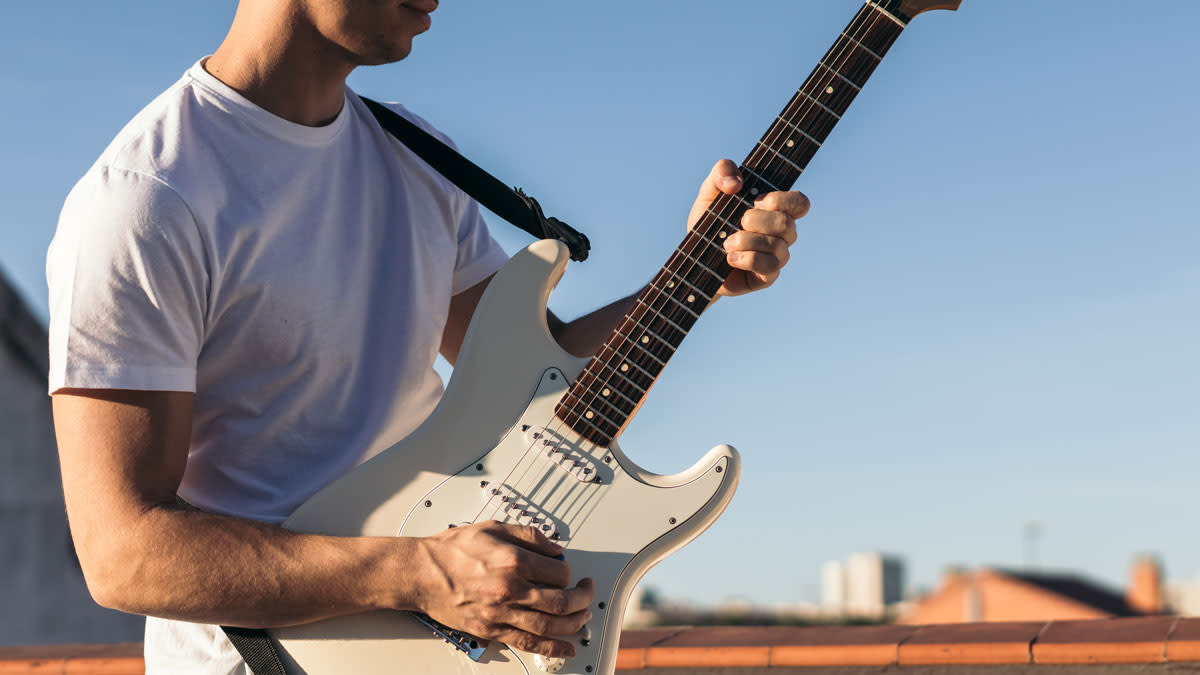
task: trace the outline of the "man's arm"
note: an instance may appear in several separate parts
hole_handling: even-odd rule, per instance
[[[742,230],[726,238],[724,245],[729,255],[727,259],[733,271],[718,293],[718,297],[739,295],[763,289],[773,284],[790,258],[788,248],[797,241],[795,222],[809,211],[809,200],[801,192],[768,192],[757,199],[754,209],[748,210],[741,221]],[[551,333],[565,350],[578,356],[590,356],[596,352],[627,312],[637,293],[565,323],[549,311],[547,318]],[[456,361],[470,320],[491,277],[452,298],[448,320],[444,331],[441,352],[452,364]],[[703,182],[689,214],[687,228],[691,228],[720,194],[735,194],[742,188],[742,179],[735,164],[729,160],[720,160]]]
[[[454,529],[430,538],[339,538],[296,533],[248,520],[200,512],[177,505],[175,494],[183,474],[190,433],[193,395],[189,393],[99,390],[59,390],[53,400],[67,508],[78,554],[91,592],[99,604],[124,611],[190,621],[250,627],[286,626],[375,608],[425,610],[443,622],[530,651],[561,656],[573,654],[573,646],[544,636],[574,634],[586,621],[592,590],[588,583],[567,590],[569,567],[552,558],[562,550],[531,528],[493,523]]]

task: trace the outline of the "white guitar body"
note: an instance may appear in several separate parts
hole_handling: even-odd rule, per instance
[[[554,241],[539,241],[518,254],[495,276],[474,317],[457,364],[441,403],[415,433],[327,487],[299,508],[284,526],[292,530],[346,536],[425,536],[454,525],[492,519],[533,524],[558,537],[575,579],[592,577],[596,590],[589,636],[573,636],[576,653],[558,672],[580,675],[613,673],[622,619],[632,588],[650,567],[700,534],[719,516],[732,498],[741,467],[736,450],[718,445],[689,470],[670,477],[648,473],[629,460],[618,447],[596,447],[553,418],[555,406],[587,363],[563,351],[548,332],[545,316],[547,297],[567,266],[566,246]],[[408,673],[496,675],[542,672],[533,655],[492,642],[475,662],[406,612],[374,612],[270,631],[281,646],[289,670],[311,675]]]

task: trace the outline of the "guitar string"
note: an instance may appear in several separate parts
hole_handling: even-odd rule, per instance
[[[514,494],[519,498],[523,493],[527,493],[530,509],[544,507],[544,501],[540,504],[533,504],[533,498],[536,492],[537,475],[545,472],[537,471],[533,486],[522,489],[523,480],[533,468],[534,462],[527,466],[520,479],[515,481],[515,485],[509,480],[519,467],[530,454],[530,450],[537,446],[540,439],[534,439],[526,451],[522,458],[505,479],[503,485],[510,486]],[[818,67],[823,64],[829,72],[829,80],[825,82],[819,82],[825,75],[820,74],[812,81],[821,83],[818,87],[810,88],[816,93],[833,83],[837,77],[834,73],[840,72],[849,62],[849,55],[854,50],[851,41],[838,39],[843,43],[840,50],[832,58],[833,63],[829,63],[824,60],[818,63]],[[732,218],[741,207],[741,194],[734,198],[724,200],[726,204],[718,207],[720,212],[713,212],[712,207],[722,198],[718,197],[705,211],[716,217],[718,221],[730,224],[739,229],[741,227],[732,224]],[[817,109],[819,105],[816,96],[807,95],[799,99],[801,104],[796,112],[791,109],[795,106],[795,101],[790,101],[781,115],[791,117],[799,113],[801,118],[806,114]],[[622,340],[616,341],[614,345],[609,345],[606,341],[605,346],[613,353],[603,362],[603,366],[609,368],[615,375],[618,371],[613,365],[613,359],[622,356],[620,347],[636,347],[637,345],[631,342],[631,336],[621,333]],[[658,310],[666,308],[666,304],[669,300],[674,299],[672,295],[663,293],[661,289],[657,289],[659,298],[649,298],[651,304],[644,306],[643,315],[647,316],[654,313],[665,319],[668,315]],[[871,15],[872,17],[869,21],[860,23],[859,29],[848,28],[840,37],[850,37],[854,39],[865,37],[875,26],[880,19],[881,11]],[[764,144],[760,141],[752,150],[742,167],[746,167],[766,158],[766,150],[760,147]],[[567,425],[565,420],[552,416],[550,423],[541,428],[560,438],[564,438],[561,432],[563,426]],[[769,128],[765,139],[770,141],[773,146],[779,139],[779,134],[786,133],[786,127],[777,123],[780,121],[776,119],[776,123]],[[686,278],[697,269],[699,256],[698,254],[693,261],[684,263],[690,268],[682,276]],[[860,10],[851,22],[851,26],[860,20],[868,11],[869,1]],[[716,246],[717,243],[700,233],[696,238],[707,244]],[[577,491],[580,486],[572,485],[564,497],[564,502],[573,493]],[[664,266],[669,275],[679,276],[682,270],[672,270],[668,267]],[[505,508],[502,502],[494,509],[492,514],[493,518],[500,510]],[[633,309],[625,318],[636,324],[636,322],[631,315],[637,309]],[[553,462],[543,457],[542,469]],[[545,508],[540,508],[540,514],[534,514],[544,516],[550,511]],[[660,308],[655,308],[656,300],[662,300],[664,305]],[[481,516],[491,501],[490,498],[477,517]],[[594,406],[598,399],[593,394],[593,400],[587,407]],[[724,211],[728,207],[732,207],[731,213],[725,215]],[[801,87],[796,94],[806,93],[805,88]],[[688,246],[687,238],[679,248]],[[630,383],[640,389],[642,388],[630,379]],[[568,483],[572,482],[565,475],[561,480],[566,480]],[[547,499],[554,493],[553,489],[550,494],[542,499]],[[838,61],[843,57],[847,57],[839,65]],[[594,449],[600,447],[588,442]],[[845,33],[850,33],[858,38],[845,35]],[[810,102],[805,103],[804,98],[810,98]],[[615,332],[625,324],[624,320]],[[539,453],[532,453],[532,457],[537,457]],[[585,457],[592,455],[594,453],[586,453]],[[553,429],[549,426],[557,422]],[[583,486],[590,487],[590,484],[584,483]],[[697,253],[694,249],[690,253]],[[602,384],[605,380],[598,380]],[[575,398],[582,403],[582,399]],[[792,98],[798,98],[795,94]],[[598,426],[596,429],[602,431]],[[589,492],[596,492],[594,489]]]
[[[877,11],[871,15],[870,19],[864,22],[859,22],[869,13],[870,1],[867,1],[860,9],[847,28],[839,37],[838,42],[842,43],[840,50],[831,56],[832,64],[823,59],[818,64],[818,70],[822,64],[826,67],[828,81],[820,82],[826,75],[818,72],[813,82],[820,83],[818,87],[809,88],[818,96],[807,95],[798,96],[802,93],[807,93],[803,85],[792,98],[799,99],[800,106],[796,106],[796,100],[789,101],[780,117],[790,117],[798,120],[819,107],[819,92],[835,82],[842,68],[849,64],[849,58],[853,51],[853,44],[851,40],[861,42],[861,38],[866,37],[879,22],[882,11]],[[518,499],[524,494],[530,510],[534,510],[534,515],[549,518],[550,509],[544,508],[545,501],[535,504],[534,499],[540,475],[544,476],[546,467],[551,468],[551,475],[557,473],[553,466],[553,460],[543,455],[541,465],[535,475],[532,485],[523,487],[526,478],[537,462],[530,462],[523,472],[521,477],[515,481],[510,480],[527,458],[537,458],[539,453],[531,451],[539,445],[542,439],[533,439],[520,459],[500,485],[511,488],[512,492]],[[742,194],[734,196],[722,195],[715,199],[701,216],[701,220],[697,221],[698,227],[709,214],[719,222],[730,225],[737,231],[741,229],[740,225],[731,221],[742,207]],[[620,328],[624,326],[626,318],[636,326],[638,322],[631,315],[638,311],[635,305],[625,316],[614,333],[621,333],[621,339],[616,341],[611,345],[607,342],[603,345],[602,350],[606,347],[613,353],[602,361],[599,356],[594,357],[595,361],[602,363],[602,367],[607,368],[615,375],[619,372],[614,366],[614,358],[622,361],[622,348],[637,347],[633,337],[620,332]],[[742,166],[747,167],[766,159],[770,163],[767,153],[780,139],[782,134],[788,134],[785,124],[780,124],[778,118],[768,130],[763,141],[770,141],[770,145],[765,148],[762,141],[756,144],[747,157]],[[656,288],[656,297],[648,298],[651,304],[645,306],[643,310],[643,317],[648,317],[653,314],[657,314],[662,318],[667,318],[668,314],[664,314],[660,309],[668,312],[667,303],[675,297]],[[668,266],[670,262],[662,268],[671,276],[677,276],[687,280],[697,269],[700,265],[700,254],[694,249],[685,253],[685,257],[693,257],[692,261],[685,261],[680,270],[671,270]],[[564,426],[569,426],[567,422],[553,414],[550,419],[541,429],[550,432],[549,436],[565,439],[565,435],[561,433]],[[560,482],[566,481],[569,486],[563,498],[563,503],[573,496],[582,488],[590,488],[595,485],[591,483],[580,483],[571,476],[560,474]],[[697,233],[696,239],[706,245],[721,246],[694,228],[693,233]],[[585,439],[585,444],[592,446],[592,452],[583,453],[583,458],[596,460],[594,450],[601,447]],[[476,523],[487,510],[492,501],[501,495],[493,495],[486,502],[476,517]],[[490,517],[494,518],[504,507],[505,502],[501,501],[493,510]],[[586,407],[592,407],[600,400],[594,393],[591,401]],[[596,388],[603,388],[608,380],[597,379]],[[690,234],[677,249],[686,248]],[[554,494],[555,489],[541,499],[547,500]],[[662,300],[663,304],[660,308],[654,307],[658,300]],[[759,180],[770,185],[769,181],[764,177],[759,177]],[[861,24],[858,29],[851,28],[856,22]],[[631,380],[629,381],[639,389],[642,388]],[[716,231],[724,231],[726,227],[722,226]],[[686,253],[694,253],[696,256],[687,256]],[[576,397],[577,401],[583,403],[582,398]],[[721,201],[727,202],[721,206],[717,203]],[[562,546],[565,550],[569,545],[569,539],[567,545]],[[712,211],[715,205],[719,211]],[[588,490],[593,494],[598,490]],[[506,520],[510,517],[505,513]],[[597,426],[598,431],[604,431]],[[567,514],[561,514],[564,519]],[[548,449],[553,446],[545,445]],[[798,109],[793,111],[793,106]],[[687,271],[682,271],[685,266]],[[728,209],[730,213],[724,213]],[[672,258],[676,257],[673,252]],[[614,389],[618,388],[613,384]]]

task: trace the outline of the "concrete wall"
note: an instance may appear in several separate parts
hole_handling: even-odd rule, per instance
[[[70,541],[65,514],[57,456],[52,427],[50,400],[46,393],[46,333],[0,273],[0,645],[121,642],[141,640],[143,619],[99,608],[90,599]]]

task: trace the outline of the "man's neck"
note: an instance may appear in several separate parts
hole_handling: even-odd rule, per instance
[[[219,49],[203,63],[207,71],[260,107],[284,119],[308,126],[322,126],[334,121],[344,104],[345,80],[355,66],[338,49],[326,41],[312,27],[297,17],[260,9],[262,5],[241,3],[231,29]]]

